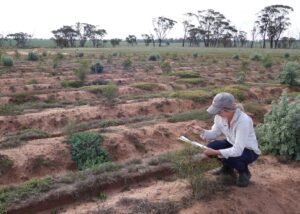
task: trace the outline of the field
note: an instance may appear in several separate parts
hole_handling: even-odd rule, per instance
[[[13,58],[13,66],[0,65],[0,183],[3,187],[0,191],[0,213],[168,213],[299,213],[300,183],[299,162],[284,163],[271,155],[264,155],[251,166],[253,177],[249,188],[241,189],[225,182],[202,177],[201,195],[197,195],[188,178],[177,174],[184,167],[194,166],[191,158],[197,151],[176,140],[182,133],[201,143],[201,138],[190,133],[185,127],[196,121],[206,129],[212,125],[212,117],[207,114],[206,110],[215,94],[222,91],[233,93],[245,110],[253,119],[256,125],[263,122],[263,115],[271,110],[271,102],[279,97],[284,89],[288,89],[291,99],[300,94],[300,88],[280,84],[278,77],[285,63],[289,61],[300,62],[300,50],[224,49],[216,49],[168,47],[140,47],[65,49],[1,50],[2,55]],[[71,136],[79,132],[88,132],[100,136],[101,147],[106,151],[110,162],[95,166],[78,164],[72,155]],[[208,177],[209,171],[216,163],[199,163],[201,172]],[[90,72],[90,67],[100,61],[104,69],[98,72]],[[28,54],[32,50],[40,56],[35,60],[27,60]],[[183,157],[190,160],[186,166],[181,163]]]

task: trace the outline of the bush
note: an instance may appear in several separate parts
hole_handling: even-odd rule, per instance
[[[13,64],[13,59],[11,57],[3,56],[2,58],[1,56],[1,61],[3,65],[8,67],[12,67],[14,63]]]
[[[284,53],[284,58],[286,58],[286,59],[290,57],[290,54],[288,53]]]
[[[63,80],[61,83],[62,86],[65,87],[79,88],[80,87],[83,85],[83,82],[79,80]]]
[[[236,54],[232,56],[232,59],[238,60],[240,58],[238,54]]]
[[[80,170],[92,167],[103,163],[109,161],[108,154],[105,150],[101,148],[101,145],[103,141],[103,137],[100,134],[92,132],[78,132],[69,136],[68,143],[72,145],[71,152],[72,158],[75,162],[76,160],[77,165]]]
[[[288,101],[287,93],[288,92],[284,91],[281,96],[278,104],[273,102],[272,107],[272,113],[265,115],[263,124],[259,124],[256,129],[257,136],[262,149],[264,152],[282,156],[286,159],[300,160],[300,99],[298,99],[294,102],[289,104]]]
[[[10,159],[9,158],[7,155],[1,155],[0,153],[0,176],[1,176],[6,173],[11,169],[13,165],[13,161]]]
[[[264,57],[262,61],[263,66],[266,68],[271,68],[273,64],[272,58],[268,55],[269,56]]]
[[[80,80],[83,84],[86,78],[87,70],[88,66],[88,62],[86,61],[81,61],[80,63],[80,67],[74,71],[75,73],[75,74],[79,80]]]
[[[171,74],[172,75],[177,76],[181,78],[196,78],[201,76],[196,72],[190,71],[178,71]]]
[[[292,62],[288,62],[284,67],[282,72],[281,73],[279,77],[280,81],[280,83],[285,84],[289,84],[287,85],[293,86],[298,85],[297,78],[299,75],[300,68],[300,64]]]
[[[145,82],[138,82],[140,83],[136,83],[131,86],[133,87],[138,88],[142,90],[151,91],[155,91],[153,90],[159,89],[159,85],[155,83]]]
[[[158,61],[160,59],[160,55],[158,54],[151,54],[148,59],[150,61]]]
[[[38,61],[39,59],[39,58],[38,54],[33,52],[29,52],[28,55],[27,59],[30,61]]]
[[[262,56],[260,54],[254,53],[256,54],[251,55],[250,59],[253,61],[261,61],[262,60]]]
[[[102,63],[100,62],[96,62],[96,63],[92,65],[90,69],[91,69],[91,73],[102,73],[104,69],[104,67]]]
[[[160,63],[160,68],[161,66],[162,71],[167,73],[171,72],[172,68],[170,62],[166,61],[164,61]]]
[[[10,103],[11,102],[15,104],[20,104],[28,102],[34,102],[39,100],[39,98],[35,96],[32,95],[32,94],[24,92],[20,92],[22,93],[17,93],[12,95],[10,99]]]
[[[132,66],[132,60],[129,58],[125,59],[122,63],[122,65],[125,70],[129,70]]]
[[[106,98],[111,100],[117,96],[118,88],[115,84],[111,83],[110,83],[106,85],[102,85],[88,86],[81,88],[84,90],[86,90],[92,93],[99,94],[103,94]]]
[[[193,53],[193,57],[196,58],[198,57],[198,53]]]
[[[82,52],[78,52],[80,53],[76,53],[76,57],[80,57],[80,58],[84,56],[84,53]]]

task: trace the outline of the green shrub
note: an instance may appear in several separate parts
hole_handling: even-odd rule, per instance
[[[83,85],[83,82],[79,80],[63,80],[61,83],[62,86],[65,87],[79,88],[80,87]]]
[[[80,53],[76,53],[76,57],[80,57],[80,58],[84,56],[84,53],[82,52],[78,52]]]
[[[232,59],[238,60],[240,58],[238,54],[236,54],[232,56]]]
[[[54,60],[60,60],[64,59],[64,55],[61,53],[56,53],[55,57],[54,55]]]
[[[38,61],[39,59],[39,55],[37,53],[33,52],[29,52],[28,55],[27,59],[30,61]]]
[[[103,94],[106,98],[111,100],[117,96],[118,88],[115,84],[111,83],[110,83],[106,85],[100,85],[90,86],[82,87],[83,90],[86,90],[92,93],[99,94]]]
[[[288,59],[290,56],[290,54],[288,53],[284,53],[284,58]]]
[[[189,112],[176,113],[178,114],[176,114],[171,116],[168,120],[168,122],[172,122],[173,123],[185,121],[194,120],[206,120],[211,118],[211,115],[205,110],[193,110]]]
[[[17,93],[12,95],[10,99],[10,103],[11,102],[15,104],[21,104],[27,102],[34,102],[38,100],[39,100],[39,98],[35,96],[32,95],[32,94],[24,92],[20,92],[22,93]]]
[[[262,59],[262,55],[261,55],[257,53],[253,54],[250,56],[250,58],[253,62],[254,61],[261,61]]]
[[[3,56],[1,57],[1,61],[3,65],[8,67],[12,67],[14,63],[12,58],[11,57]]]
[[[193,53],[193,57],[196,58],[198,57],[198,53]]]
[[[178,72],[173,72],[171,75],[177,76],[181,78],[196,78],[200,76],[197,72],[189,71],[176,71]]]
[[[125,59],[122,63],[122,65],[125,70],[129,70],[132,66],[132,60],[129,58]]]
[[[164,61],[160,63],[160,67],[162,70],[162,71],[167,73],[171,72],[172,68],[170,62],[166,61]]]
[[[282,156],[286,159],[300,160],[300,99],[298,99],[292,103],[289,104],[288,101],[287,93],[288,92],[284,91],[281,96],[278,104],[273,102],[272,107],[272,112],[264,116],[264,124],[259,124],[256,128],[257,137],[262,149],[264,152]]]
[[[91,71],[91,73],[102,73],[104,69],[104,67],[102,63],[100,62],[96,62],[96,63],[92,65],[90,69]]]
[[[176,83],[185,84],[199,84],[203,82],[202,79],[198,78],[181,78],[175,81]]]
[[[287,85],[293,86],[298,85],[297,78],[299,76],[300,68],[300,64],[292,62],[287,62],[289,63],[286,63],[279,77],[280,81],[280,83],[285,84],[289,84]]]
[[[27,83],[31,85],[32,84],[38,84],[38,81],[36,79],[32,79]]]
[[[139,82],[141,83],[136,83],[131,86],[137,88],[148,91],[152,91],[156,89],[159,89],[159,85],[155,83],[143,82]]]
[[[212,94],[203,90],[183,90],[181,91],[173,92],[168,96],[172,97],[184,99],[188,99],[192,100],[196,102],[205,102],[209,100],[211,98]]]
[[[262,61],[263,66],[266,68],[271,68],[273,64],[273,62],[271,56],[268,55],[264,57]]]
[[[13,163],[13,161],[6,155],[4,155],[0,154],[0,176],[4,175],[5,174],[11,169],[12,169]]]
[[[75,162],[76,160],[77,165],[80,170],[92,167],[103,163],[109,161],[108,154],[103,148],[101,148],[102,141],[103,143],[103,138],[100,134],[92,132],[79,132],[69,136],[68,141],[69,144],[71,144],[71,152],[72,158]]]
[[[80,80],[83,84],[86,78],[87,73],[88,63],[87,61],[81,61],[80,63],[80,67],[74,71],[75,73],[75,74],[79,80]]]
[[[158,61],[160,59],[160,55],[158,54],[151,54],[148,59],[150,61]]]

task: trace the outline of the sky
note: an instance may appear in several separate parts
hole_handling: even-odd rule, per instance
[[[153,28],[152,19],[162,16],[175,20],[177,23],[167,36],[169,38],[179,38],[183,36],[183,27],[182,23],[185,13],[190,12],[195,13],[200,10],[212,9],[221,13],[239,30],[247,31],[249,37],[258,12],[266,6],[277,4],[281,4],[290,6],[294,8],[294,12],[289,13],[292,25],[286,33],[286,36],[292,36],[299,39],[300,35],[300,5],[299,0],[252,0],[248,1],[236,0],[186,0],[182,1],[178,0],[100,0],[2,0],[0,7],[0,34],[5,35],[10,33],[23,32],[31,34],[35,38],[50,38],[54,35],[50,32],[60,28],[64,25],[74,25],[76,22],[87,23],[95,25],[100,29],[104,29],[108,32],[104,39],[118,38],[125,39],[129,34],[134,35],[138,38],[141,38],[141,34],[155,34]]]

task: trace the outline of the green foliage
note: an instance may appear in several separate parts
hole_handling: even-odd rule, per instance
[[[287,93],[288,92],[284,91],[278,103],[279,104],[273,103],[272,106],[272,112],[264,116],[264,123],[257,126],[256,129],[257,136],[262,149],[264,152],[282,156],[286,159],[300,160],[300,98],[293,102],[289,104],[288,101]]]
[[[108,161],[109,160],[108,155],[108,154],[105,150],[101,148],[101,145],[103,141],[103,137],[100,134],[92,132],[79,132],[69,136],[68,141],[68,143],[72,145],[71,152],[72,158],[75,162],[76,160],[77,165],[80,170],[92,167],[96,165],[98,165]]]
[[[262,59],[262,55],[257,53],[255,53],[251,55],[250,58],[252,61],[261,61]]]
[[[179,80],[178,78],[175,82],[177,83],[184,84],[199,84],[203,82],[203,80],[199,78],[181,78]]]
[[[240,58],[238,54],[236,54],[232,56],[232,59],[239,60]]]
[[[288,53],[284,53],[283,57],[284,55],[284,58],[288,59],[290,56],[291,55],[287,52]]]
[[[56,53],[55,57],[54,55],[54,60],[60,60],[64,59],[64,55],[61,53]]]
[[[38,61],[39,59],[39,55],[37,53],[33,52],[29,52],[28,55],[27,59],[30,61]]]
[[[125,59],[122,63],[123,68],[126,70],[130,70],[130,69],[132,66],[132,60],[130,58],[126,58],[128,59]]]
[[[193,53],[193,57],[196,58],[199,56],[198,53]]]
[[[5,174],[10,170],[11,170],[13,165],[13,161],[6,155],[4,155],[0,154],[0,176],[4,175]]]
[[[20,92],[22,93],[17,93],[12,95],[10,99],[10,103],[11,102],[15,104],[21,104],[27,102],[34,102],[38,100],[38,97],[32,95],[32,94],[24,92]]]
[[[91,73],[102,73],[104,70],[104,66],[103,65],[100,61],[98,62],[97,62],[90,67]]]
[[[29,181],[23,183],[17,186],[12,186],[4,187],[0,189],[0,213],[6,213],[6,211],[7,207],[9,207],[21,202],[23,200],[24,200],[30,196],[34,195],[36,193],[45,191],[50,190],[54,182],[53,178],[49,177],[45,177],[47,178],[39,179],[33,179]]]
[[[12,58],[7,56],[4,56],[0,57],[1,58],[1,62],[4,66],[11,67],[12,67],[14,63]]]
[[[137,88],[148,91],[153,91],[157,89],[159,89],[159,85],[155,83],[145,82],[139,82],[141,83],[136,83],[131,86]]]
[[[271,68],[273,64],[273,63],[272,59],[270,55],[268,55],[264,57],[262,61],[263,66],[266,68]]]
[[[63,80],[61,83],[62,86],[65,87],[79,88],[80,87],[83,85],[83,82],[79,80]]]
[[[174,72],[169,75],[172,75],[177,76],[181,78],[196,78],[201,76],[196,72],[190,71],[176,71],[178,72]]]
[[[116,97],[117,95],[118,89],[117,85],[113,84],[114,83],[110,83],[106,85],[100,85],[90,86],[82,87],[83,90],[86,90],[92,93],[99,94],[103,94],[106,98],[110,100]]]
[[[75,55],[75,56],[80,58],[84,56],[84,53],[82,52],[77,52]]]
[[[300,64],[292,62],[287,62],[289,63],[286,63],[279,77],[280,81],[280,83],[285,84],[287,84],[291,86],[294,86],[300,84],[297,81],[297,77],[299,76],[300,68]]]
[[[172,71],[172,68],[170,62],[166,61],[162,61],[160,64],[160,69],[161,67],[162,71],[168,73]]]
[[[189,99],[194,101],[197,102],[205,102],[209,100],[211,98],[212,94],[209,92],[202,90],[183,90],[181,91],[173,92],[168,96],[172,97],[185,99]]]
[[[153,54],[155,53],[151,54],[148,58],[149,61],[158,61],[160,59],[160,55],[158,54]]]
[[[80,62],[80,66],[79,68],[75,70],[75,74],[77,77],[82,83],[83,84],[86,78],[87,73],[88,63],[86,60],[84,60]]]
[[[173,123],[185,121],[194,120],[206,120],[211,118],[211,115],[205,110],[191,110],[193,111],[178,113],[176,114],[171,116],[168,120],[168,122],[172,122]]]

